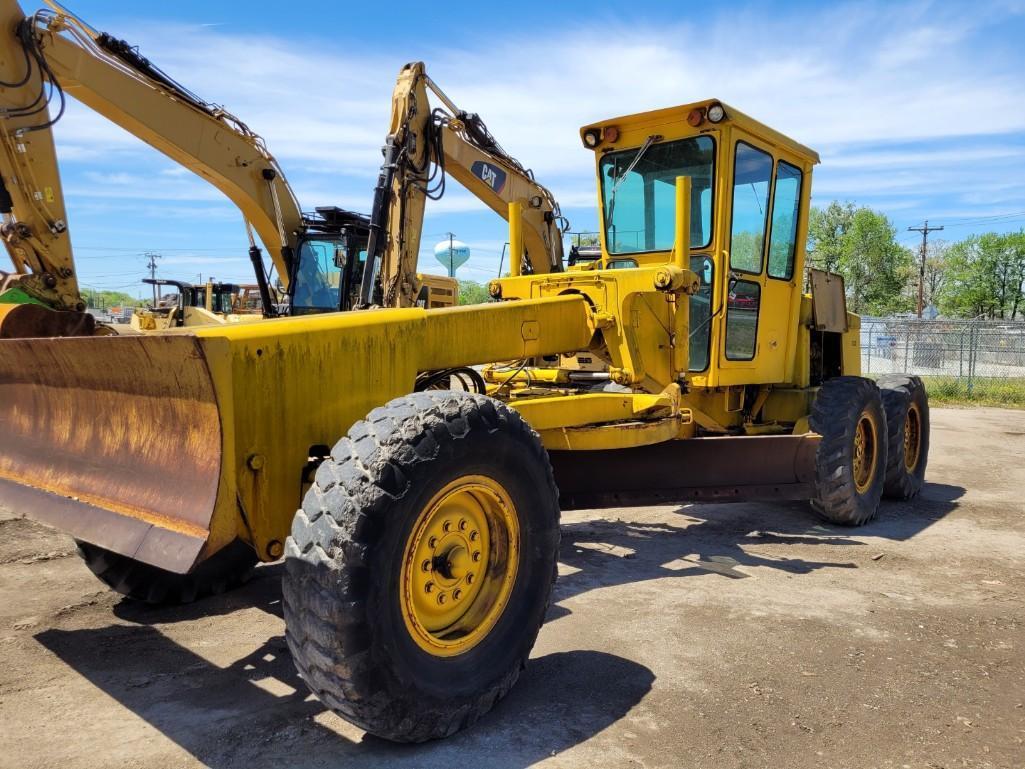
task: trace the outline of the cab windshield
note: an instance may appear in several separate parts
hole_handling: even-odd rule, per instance
[[[673,246],[675,223],[675,181],[677,176],[690,176],[692,181],[691,222],[691,248],[702,248],[709,245],[712,222],[714,163],[715,141],[707,135],[674,141],[660,142],[649,141],[642,147],[607,154],[600,160],[600,173],[606,241],[609,253],[615,254],[670,250]]]
[[[340,306],[340,287],[342,268],[345,263],[345,255],[342,243],[338,240],[324,239],[309,239],[302,242],[299,249],[299,261],[292,300],[293,315],[312,312],[337,311]]]

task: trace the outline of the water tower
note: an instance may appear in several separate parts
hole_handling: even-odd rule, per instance
[[[435,259],[445,267],[450,277],[455,277],[456,269],[468,261],[470,254],[470,248],[464,243],[455,239],[450,232],[447,239],[437,244],[434,248]]]

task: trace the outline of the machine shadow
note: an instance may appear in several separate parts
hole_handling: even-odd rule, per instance
[[[114,625],[98,629],[46,630],[35,639],[83,677],[205,765],[216,769],[319,766],[370,767],[449,767],[457,758],[471,765],[520,769],[586,740],[614,723],[642,700],[652,687],[654,675],[648,668],[618,656],[595,651],[556,652],[530,661],[510,695],[474,727],[449,739],[421,745],[397,745],[360,733],[331,714],[308,690],[295,671],[282,635],[269,638],[251,653],[222,668],[178,644],[150,625]],[[277,580],[259,580],[255,586],[270,593]]]
[[[954,510],[964,492],[963,487],[928,483],[917,498],[909,502],[884,501],[876,518],[865,526],[850,528],[829,524],[817,518],[806,502],[765,503],[697,504],[681,506],[674,512],[683,522],[642,523],[628,520],[628,511],[621,520],[604,518],[563,524],[560,562],[573,571],[559,578],[548,621],[567,615],[569,610],[555,603],[589,590],[653,579],[687,577],[714,573],[733,580],[750,576],[736,567],[766,567],[798,575],[826,568],[855,569],[857,564],[844,560],[808,560],[780,555],[777,547],[771,555],[754,554],[747,549],[761,545],[814,545],[864,547],[866,537],[901,541],[911,538]]]
[[[612,654],[582,650],[550,654],[530,661],[512,693],[478,724],[453,738],[417,746],[395,745],[358,732],[327,712],[296,674],[282,635],[271,636],[249,654],[222,668],[168,638],[158,627],[256,608],[281,617],[281,563],[258,567],[251,581],[235,591],[182,607],[154,608],[126,599],[113,609],[118,618],[133,624],[81,630],[46,630],[36,640],[97,687],[210,768],[328,765],[417,767],[450,766],[454,759],[501,769],[525,767],[586,740],[619,720],[647,695],[656,677],[648,667]],[[821,523],[803,503],[688,505],[672,510],[672,517],[659,523],[598,519],[564,524],[560,561],[574,570],[557,582],[555,602],[592,589],[652,579],[715,573],[734,580],[749,576],[736,567],[762,566],[798,575],[825,568],[856,568],[856,564],[842,559],[807,560],[780,555],[778,546],[820,544],[835,556],[836,547],[865,547],[867,537],[903,542],[955,510],[964,488],[929,483],[919,498],[909,503],[885,502],[876,521],[855,530]],[[773,545],[773,555],[748,553],[749,545]],[[570,613],[556,602],[549,613],[549,621]]]

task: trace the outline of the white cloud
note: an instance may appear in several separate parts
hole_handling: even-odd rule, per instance
[[[810,144],[983,134],[1025,130],[1025,111],[1020,106],[1021,71],[984,56],[965,56],[964,39],[988,17],[974,8],[946,9],[928,26],[922,22],[937,9],[920,4],[888,6],[847,5],[801,17],[802,34],[795,33],[794,18],[725,14],[708,30],[670,23],[657,29],[623,27],[612,36],[606,27],[554,31],[550,36],[518,38],[514,33],[496,46],[491,39],[478,50],[433,50],[427,69],[458,105],[482,114],[509,151],[545,174],[588,173],[591,157],[580,146],[576,129],[590,120],[717,96]],[[320,168],[373,175],[386,126],[397,57],[379,52],[327,53],[324,48],[271,37],[234,36],[216,29],[165,25],[127,30],[147,55],[194,91],[231,109],[261,134],[285,166],[312,161]],[[86,146],[98,142],[123,149],[131,138],[101,126],[103,120],[74,109],[66,121],[72,144]],[[986,120],[962,120],[967,115],[986,115]],[[680,40],[701,40],[701,45],[682,45]]]
[[[1004,47],[976,42],[1011,14],[1024,12],[1021,1],[945,5],[916,0],[906,3],[849,4],[784,12],[724,11],[701,28],[672,18],[658,27],[636,23],[582,22],[574,27],[490,36],[477,47],[446,48],[442,41],[420,48],[432,76],[459,106],[482,115],[499,141],[552,188],[564,209],[594,210],[593,156],[581,147],[577,129],[590,121],[717,96],[808,145],[822,149],[824,165],[816,171],[815,198],[874,198],[904,210],[945,188],[970,210],[1025,194],[1020,146],[1007,139],[1024,133],[1022,56]],[[325,47],[321,41],[234,34],[226,27],[141,24],[111,31],[140,45],[142,52],[196,93],[229,109],[266,138],[305,206],[335,204],[366,211],[369,207],[397,69],[410,53],[365,47],[355,34],[349,46]],[[231,207],[206,183],[144,150],[136,139],[73,101],[57,131],[70,202],[104,203],[176,220],[185,218],[232,219]],[[444,200],[427,208],[431,218],[486,210],[453,182]],[[965,177],[965,167],[983,168],[985,176]],[[966,149],[949,146],[956,136]]]

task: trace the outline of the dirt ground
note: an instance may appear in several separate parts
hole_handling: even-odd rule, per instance
[[[29,521],[0,517],[0,767],[112,767],[505,767],[880,767],[1025,767],[1025,411],[935,409],[928,487],[914,504],[885,503],[878,520],[856,531],[821,525],[802,504],[759,504],[638,508],[566,514],[556,599],[527,669],[511,695],[477,726],[448,740],[419,746],[396,746],[368,736],[323,709],[296,676],[283,641],[278,564],[260,568],[246,588],[184,608],[156,609],[139,606],[104,589],[79,562],[67,537]]]

